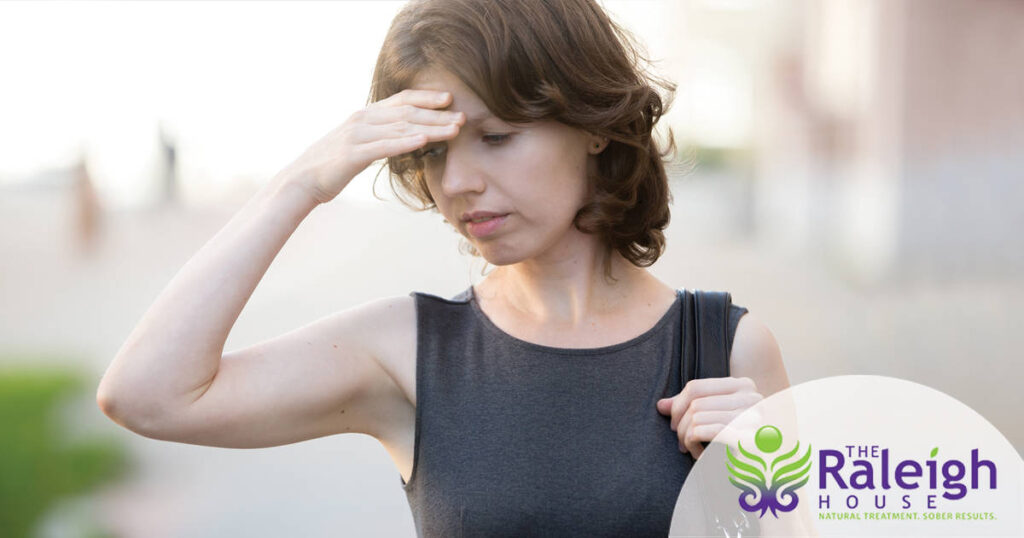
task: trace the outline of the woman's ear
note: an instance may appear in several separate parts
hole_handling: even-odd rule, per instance
[[[591,154],[599,154],[608,145],[609,141],[608,137],[600,137],[595,135],[591,135],[589,139],[589,143],[588,150]]]

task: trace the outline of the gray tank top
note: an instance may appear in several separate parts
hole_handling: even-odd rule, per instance
[[[677,290],[675,302],[652,328],[628,341],[596,348],[557,348],[524,341],[502,331],[481,311],[471,286],[451,299],[414,291],[417,319],[416,391],[417,397],[413,469],[408,483],[399,475],[420,537],[495,536],[667,536],[678,494],[694,462],[690,455],[681,453],[668,416],[658,413],[655,401],[681,392],[681,324],[685,290]],[[731,305],[728,316],[727,349],[731,349],[735,327],[747,308]]]

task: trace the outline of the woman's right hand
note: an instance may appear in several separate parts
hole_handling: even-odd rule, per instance
[[[431,142],[453,138],[465,121],[464,113],[434,109],[446,107],[451,100],[451,93],[438,91],[406,89],[355,112],[345,121],[316,142],[286,168],[296,172],[289,180],[301,182],[319,204],[325,203],[335,198],[352,179],[374,161],[416,150]]]

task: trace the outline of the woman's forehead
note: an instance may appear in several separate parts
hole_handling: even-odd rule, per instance
[[[441,67],[431,66],[421,70],[414,76],[409,85],[410,89],[450,92],[453,96],[451,104],[443,109],[458,112],[463,112],[466,117],[465,126],[470,126],[489,120],[496,120],[500,125],[513,126],[524,128],[535,128],[551,122],[539,122],[535,121],[511,123],[502,119],[493,113],[478,95],[453,73]]]
[[[458,86],[468,90],[459,78],[446,69],[435,66],[428,66],[416,73],[411,82],[411,87],[415,89],[441,89],[448,86]]]
[[[420,71],[413,79],[410,85],[410,89],[416,89],[438,91],[446,91],[452,93],[453,99],[450,105],[445,108],[449,110],[466,112],[467,119],[492,117],[493,116],[488,108],[476,94],[457,77],[444,70],[433,68]]]

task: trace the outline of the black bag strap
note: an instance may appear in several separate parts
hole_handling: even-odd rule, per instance
[[[691,379],[726,377],[730,375],[728,348],[729,315],[731,308],[731,296],[728,292],[696,290],[694,294],[684,289],[684,299],[682,321],[682,388]],[[740,510],[737,505],[735,514],[723,514],[723,506],[709,507],[707,498],[702,496],[701,501],[704,507],[703,536],[760,536],[761,530],[759,520]],[[709,446],[709,442],[701,442],[705,449]]]
[[[692,293],[688,290],[684,290],[682,322],[681,388],[691,379],[722,377],[730,376],[728,350],[728,326],[731,297],[730,293],[723,291],[696,290]]]

